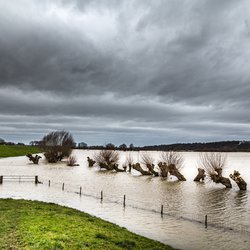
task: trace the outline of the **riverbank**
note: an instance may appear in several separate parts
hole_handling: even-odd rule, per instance
[[[1,223],[0,232],[0,249],[88,249],[156,249],[173,249],[163,244],[132,233],[126,229],[79,211],[53,204],[34,201],[4,199],[0,199],[0,219]]]
[[[9,157],[21,156],[31,153],[29,154],[34,154],[39,153],[42,151],[37,147],[31,146],[13,145],[0,145],[0,158]]]

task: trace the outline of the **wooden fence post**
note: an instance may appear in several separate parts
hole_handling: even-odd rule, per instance
[[[82,187],[80,187],[80,197],[82,193]]]
[[[207,228],[207,215],[205,215],[205,228]]]
[[[50,181],[49,179],[48,185],[50,188]]]
[[[64,192],[64,182],[62,185],[62,189]]]
[[[38,184],[39,180],[38,182],[38,176],[35,176],[35,184]]]
[[[123,200],[123,207],[127,206],[126,205],[126,195],[124,195]]]
[[[3,184],[3,176],[0,176],[0,184]]]
[[[103,191],[101,191],[101,203],[103,200]]]
[[[161,215],[163,218],[163,205],[161,205]]]

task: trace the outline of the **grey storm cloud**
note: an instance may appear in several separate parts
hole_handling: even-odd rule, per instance
[[[34,0],[0,0],[0,136],[7,139],[27,141],[40,138],[43,134],[55,129],[66,129],[72,132],[78,141],[82,140],[88,143],[103,144],[111,141],[115,143],[156,144],[176,142],[241,139],[250,139],[250,120],[249,116],[250,76],[249,66],[250,60],[250,3],[246,0],[235,1],[231,0],[158,0],[154,1],[148,0],[87,0],[83,1],[49,0],[42,1]]]

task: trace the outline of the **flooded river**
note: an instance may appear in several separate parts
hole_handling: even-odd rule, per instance
[[[37,185],[26,182],[4,182],[0,187],[0,198],[9,197],[31,199],[57,203],[81,210],[123,226],[136,233],[152,238],[181,249],[249,249],[250,243],[250,208],[249,191],[239,191],[237,185],[232,182],[234,188],[226,189],[220,184],[215,184],[211,182],[197,183],[192,182],[197,173],[197,161],[200,153],[190,152],[183,153],[185,161],[184,167],[181,171],[188,181],[178,182],[173,178],[168,181],[160,177],[140,176],[137,172],[127,173],[116,173],[104,171],[100,171],[97,167],[89,168],[86,160],[87,156],[92,157],[94,151],[82,150],[75,150],[74,154],[78,160],[79,166],[67,167],[65,163],[47,164],[43,158],[38,166],[30,163],[26,157],[0,158],[0,175],[38,175],[43,184]],[[238,170],[250,187],[250,153],[227,153],[227,165],[223,175],[228,176],[234,170]],[[157,161],[160,157],[160,152],[148,152]],[[140,153],[134,151],[132,154],[135,161],[140,161]],[[126,152],[120,152],[121,165],[125,160]],[[208,219],[208,228],[204,226],[205,214]],[[123,207],[123,195],[126,195],[126,208]],[[103,191],[103,203],[99,200],[101,191]],[[164,209],[164,215],[159,214],[162,204]],[[79,195],[80,185],[82,189],[82,196]],[[64,182],[64,191],[61,189]],[[50,186],[47,184],[50,179]]]

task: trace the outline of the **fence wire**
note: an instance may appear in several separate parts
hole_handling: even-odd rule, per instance
[[[90,197],[101,201],[106,203],[115,204],[119,204],[125,207],[129,207],[159,214],[163,217],[164,216],[168,216],[179,220],[183,220],[198,223],[203,224],[207,227],[211,227],[227,231],[250,234],[250,230],[249,226],[241,225],[236,225],[228,221],[220,222],[213,217],[215,216],[208,214],[202,214],[186,212],[167,211],[162,204],[155,205],[148,201],[139,201],[124,195],[113,194],[109,194],[105,193],[101,190],[98,192],[94,190],[87,190],[83,188],[79,185],[74,185],[67,183],[58,182],[44,179],[39,179],[39,182],[35,182],[35,177],[38,176],[24,175],[6,175],[2,177],[2,185],[3,180],[9,182],[34,182],[37,184],[39,183],[58,190],[60,189],[64,192],[71,193],[82,196]]]
[[[123,195],[111,194],[104,193],[102,190],[96,191],[87,190],[83,188],[79,185],[74,185],[66,183],[52,181],[43,179],[45,180],[40,180],[42,184],[53,188],[60,189],[64,192],[71,193],[88,197],[91,197],[106,203],[115,204],[120,204],[121,206],[128,207],[145,211],[156,213],[162,217],[167,216],[174,218],[178,220],[183,220],[196,223],[202,224],[206,227],[210,227],[232,232],[250,234],[250,230],[249,226],[241,225],[236,225],[227,221],[220,222],[212,218],[215,216],[208,214],[202,214],[186,212],[183,211],[182,213],[173,211],[165,211],[161,204],[153,204],[148,201],[139,201],[131,198]]]

